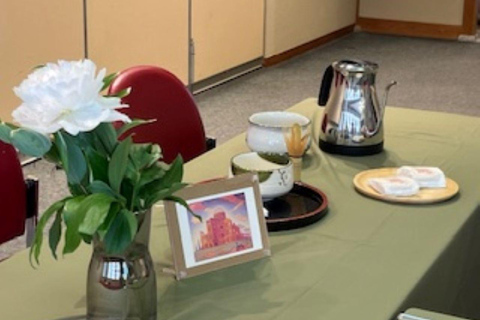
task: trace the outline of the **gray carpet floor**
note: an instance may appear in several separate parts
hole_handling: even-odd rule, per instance
[[[377,62],[380,66],[377,78],[377,89],[382,95],[384,86],[392,80],[398,81],[398,86],[392,88],[388,105],[402,107],[432,110],[476,116],[480,116],[480,100],[479,96],[480,74],[480,44],[376,35],[364,33],[355,33],[275,66],[258,70],[195,96],[208,134],[217,138],[219,144],[246,130],[248,116],[255,112],[270,110],[282,110],[307,98],[317,96],[323,72],[328,65],[335,60],[347,58],[363,59]],[[55,169],[49,164],[41,161],[24,168],[25,176],[34,175],[40,179],[40,207],[41,213],[50,203],[67,195],[64,173]],[[25,247],[24,236],[0,246],[0,260]]]
[[[391,90],[388,105],[394,106],[442,111],[476,116],[480,116],[480,100],[478,88],[480,87],[480,45],[476,43],[463,43],[459,42],[376,35],[364,33],[356,33],[273,67],[262,69],[196,96],[209,135],[216,136],[221,143],[246,129],[248,116],[255,111],[264,110],[282,110],[308,97],[318,96],[321,79],[325,68],[333,61],[346,58],[364,59],[376,62],[380,65],[377,77],[377,90],[383,96],[383,87],[392,80],[398,80],[398,85]]]

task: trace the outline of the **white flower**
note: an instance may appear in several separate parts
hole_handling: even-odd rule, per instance
[[[73,135],[83,132],[90,131],[97,127],[100,123],[117,121],[130,122],[129,117],[115,110],[119,108],[128,107],[128,105],[122,105],[119,98],[113,97],[104,97],[100,95],[106,70],[102,69],[95,77],[96,65],[89,59],[77,61],[64,61],[60,60],[57,64],[51,63],[32,72],[19,86],[14,88],[14,92],[24,102],[12,112],[13,119],[22,126],[44,134],[50,134],[62,129]]]

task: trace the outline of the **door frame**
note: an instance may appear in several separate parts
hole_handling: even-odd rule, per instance
[[[464,5],[463,26],[463,34],[470,35],[475,35],[477,31],[477,17],[476,19],[477,13],[476,0],[464,0]]]

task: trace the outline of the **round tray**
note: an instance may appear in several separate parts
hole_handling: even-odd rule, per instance
[[[268,232],[279,231],[300,228],[307,226],[316,222],[325,216],[328,211],[328,200],[325,194],[316,188],[304,183],[296,182],[290,192],[280,197],[264,202],[264,206],[269,212],[266,218]]]
[[[368,181],[372,178],[378,178],[391,176],[395,176],[398,168],[380,168],[378,169],[366,170],[359,173],[354,177],[353,182],[356,190],[360,193],[372,198],[388,202],[410,204],[430,204],[445,201],[456,195],[459,191],[459,187],[457,183],[450,178],[446,178],[446,188],[422,188],[416,195],[401,197],[400,196],[384,195],[379,193],[369,186]]]

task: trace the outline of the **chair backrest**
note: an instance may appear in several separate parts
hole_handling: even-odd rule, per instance
[[[0,244],[19,236],[23,235],[25,231],[26,211],[26,189],[21,166],[16,150],[11,146],[0,141],[0,230]]]
[[[122,71],[109,87],[109,94],[117,93],[126,88],[131,87],[131,93],[121,100],[131,106],[121,111],[134,119],[155,120],[157,121],[134,128],[129,133],[134,133],[133,140],[138,143],[150,142],[159,144],[161,146],[165,162],[169,163],[180,153],[186,162],[206,151],[206,136],[200,114],[191,94],[180,80],[171,73],[161,68],[153,66],[137,66]]]

